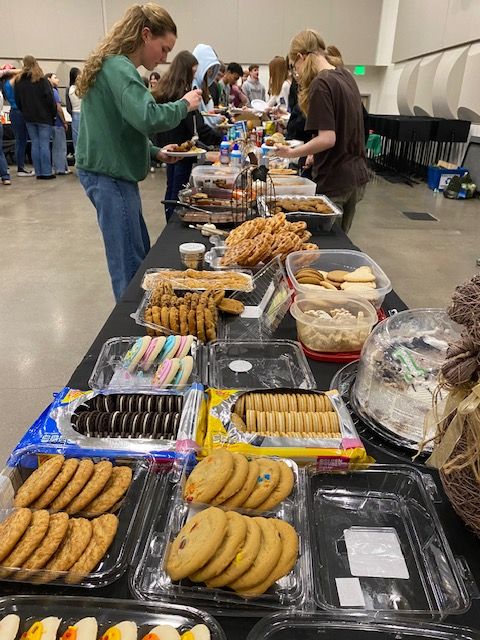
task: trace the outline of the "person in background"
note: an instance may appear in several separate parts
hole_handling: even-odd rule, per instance
[[[180,51],[172,61],[168,70],[162,77],[152,93],[153,97],[160,103],[167,103],[179,99],[191,86],[198,67],[198,62],[194,55],[187,51]],[[202,115],[197,111],[193,111],[175,128],[165,132],[157,134],[156,141],[159,147],[164,147],[169,144],[180,144],[191,139],[194,134],[194,119],[195,119],[199,140],[206,145],[219,145],[223,136],[205,124]],[[167,165],[167,184],[165,196],[165,200],[177,200],[179,191],[188,183],[193,164],[196,162],[196,158],[185,158],[174,164]],[[174,206],[165,205],[165,211],[166,219],[169,220],[174,210]]]
[[[223,78],[226,68],[224,64],[220,62],[220,67],[218,72],[216,75],[215,81],[209,86],[211,96],[215,107],[219,105],[220,94],[220,90],[219,81]]]
[[[34,56],[28,55],[23,60],[23,67],[14,84],[14,95],[17,106],[23,114],[31,141],[32,153],[32,159],[37,180],[44,180],[52,179],[56,177],[52,170],[52,166],[50,146],[57,109],[51,84],[45,76]]]
[[[72,139],[74,150],[76,150],[79,128],[81,109],[81,100],[76,93],[76,85],[77,79],[80,73],[80,69],[76,67],[70,68],[69,79],[69,86],[66,98],[66,102],[67,110],[70,114],[72,119],[71,125],[72,131]]]
[[[313,178],[317,184],[316,192],[327,195],[343,209],[342,228],[347,234],[350,229],[355,212],[357,202],[362,199],[368,178],[364,141],[364,127],[360,94],[352,74],[344,68],[340,57],[331,55],[322,38],[316,31],[308,29],[301,32],[294,37],[291,43],[289,56],[300,81],[299,104],[306,116],[306,129],[317,132],[312,139],[294,150],[280,147],[276,153],[281,157],[292,158],[313,155]]]
[[[261,83],[259,79],[259,64],[253,64],[249,66],[249,73],[248,78],[242,85],[242,90],[247,97],[250,104],[251,104],[252,100],[259,99],[265,101],[266,99],[266,91],[265,87]]]
[[[4,153],[3,146],[3,125],[0,120],[0,179],[3,185],[7,186],[11,185],[11,177],[10,177],[8,164]],[[3,110],[4,100],[2,92],[0,90],[0,117]]]
[[[268,88],[269,98],[267,104],[269,108],[280,108],[287,112],[289,94],[290,90],[291,82],[288,78],[288,63],[286,59],[281,56],[277,56],[269,62],[269,90]]]
[[[149,78],[149,88],[152,92],[157,86],[161,76],[158,72],[153,71],[150,75]]]
[[[167,11],[155,3],[131,6],[100,43],[88,58],[77,82],[77,91],[82,100],[82,111],[76,157],[77,174],[87,195],[95,207],[104,242],[109,271],[115,297],[118,301],[150,249],[149,235],[143,216],[138,183],[148,175],[151,157],[167,164],[173,160],[148,140],[150,135],[175,128],[186,117],[187,113],[198,108],[201,98],[201,91],[189,91],[177,101],[158,105],[144,84],[137,69],[142,66],[150,71],[165,62],[176,41],[177,31],[176,25]]]
[[[58,91],[59,79],[54,73],[47,73],[45,77],[49,80],[52,87],[57,109],[57,114],[55,120],[55,125],[53,130],[52,157],[53,170],[56,175],[66,175],[71,173],[68,168],[67,157],[67,152],[66,133],[68,129],[68,124],[65,118],[61,101],[60,95]]]
[[[243,74],[242,66],[235,62],[230,62],[227,67],[223,77],[219,82],[220,96],[219,102],[222,106],[227,107],[232,103],[236,95],[232,93],[232,87],[237,84],[238,80]]]
[[[18,72],[6,78],[3,87],[3,92],[10,105],[10,120],[13,130],[15,138],[15,154],[17,165],[17,176],[22,177],[31,177],[35,175],[34,171],[26,170],[25,165],[26,147],[28,138],[28,134],[24,117],[21,111],[19,110],[15,100],[14,89],[15,82],[18,76]]]
[[[204,113],[213,111],[215,105],[210,92],[214,88],[221,64],[214,49],[210,45],[202,44],[198,44],[192,52],[198,62],[198,66],[195,74],[192,87],[202,91],[202,97],[199,108],[200,112]],[[214,115],[210,116],[205,116],[204,120],[206,124],[212,128],[216,128],[223,119],[222,116]]]
[[[243,89],[243,85],[247,80],[249,76],[249,71],[247,70],[243,70],[242,76],[240,80],[240,85]]]

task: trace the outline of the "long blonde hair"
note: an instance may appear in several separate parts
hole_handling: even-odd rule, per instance
[[[288,78],[288,64],[286,59],[281,56],[275,56],[269,63],[269,86],[268,91],[271,96],[276,96],[280,94],[283,83]]]
[[[44,77],[44,73],[34,56],[28,55],[23,58],[23,64],[21,72],[18,75],[15,82],[20,79],[27,77],[33,82],[37,82]]]
[[[149,28],[154,36],[162,36],[168,33],[177,34],[177,29],[173,20],[167,11],[155,3],[147,3],[142,5],[138,4],[131,6],[124,15],[112,28],[105,38],[91,54],[87,60],[81,73],[76,83],[76,94],[83,98],[95,81],[96,76],[100,70],[106,57],[113,55],[127,55],[135,52],[142,44],[142,31],[145,27]]]
[[[290,63],[294,65],[300,54],[305,56],[305,60],[298,79],[300,88],[299,95],[299,103],[300,107],[305,114],[308,112],[310,86],[313,80],[322,70],[318,60],[318,53],[322,56],[332,65],[336,67],[343,65],[343,60],[340,52],[337,47],[333,46],[326,47],[324,41],[317,31],[312,29],[308,29],[298,33],[291,41],[289,55]]]

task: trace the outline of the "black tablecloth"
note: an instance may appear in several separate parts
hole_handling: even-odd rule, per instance
[[[177,245],[187,241],[199,240],[199,233],[183,225],[175,215],[159,238],[126,291],[121,301],[114,309],[68,383],[71,388],[88,389],[88,380],[103,343],[110,337],[135,335],[143,333],[129,315],[136,309],[143,293],[140,284],[145,269],[155,267],[181,267]],[[436,506],[454,554],[465,558],[478,584],[480,584],[480,559],[478,539],[468,531],[449,505],[443,493],[437,473],[422,466],[422,471],[432,474],[438,486],[441,500]],[[42,593],[124,598],[130,598],[127,577],[122,578],[111,586],[92,591],[76,588],[72,589],[62,588],[57,585],[37,587],[30,585],[0,584],[0,594],[4,595],[16,593]],[[411,464],[408,455],[380,444],[378,438],[362,434],[366,449],[378,462],[393,464]],[[239,618],[218,617],[230,640],[243,640],[257,618]],[[332,233],[314,237],[314,241],[323,249],[357,249],[337,225]],[[342,365],[309,361],[319,389],[328,389],[332,377]],[[460,616],[451,616],[449,623],[480,628],[480,604],[475,600],[469,612]],[[295,327],[292,319],[288,314],[274,337],[292,339],[295,335]],[[402,310],[406,308],[402,300],[393,292],[387,295],[383,308],[387,312],[393,309]]]

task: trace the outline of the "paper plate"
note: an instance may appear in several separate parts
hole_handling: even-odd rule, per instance
[[[195,157],[202,155],[204,155],[207,151],[204,149],[199,149],[194,151],[182,152],[173,151],[169,151],[162,149],[161,152],[168,156],[180,158]]]

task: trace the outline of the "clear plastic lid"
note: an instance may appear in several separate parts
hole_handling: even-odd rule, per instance
[[[138,630],[138,638],[142,638],[158,625],[171,625],[181,634],[192,629],[195,625],[202,624],[207,626],[210,632],[211,640],[226,640],[225,634],[217,621],[208,613],[192,607],[165,603],[148,603],[106,598],[87,598],[75,596],[38,595],[17,595],[0,599],[0,620],[11,613],[20,617],[19,634],[27,631],[33,623],[50,616],[61,618],[58,633],[58,639],[71,626],[86,617],[94,617],[98,624],[98,633],[94,637],[99,638],[111,627],[123,621],[130,621],[136,623]]]
[[[378,311],[381,306],[387,293],[392,290],[391,282],[379,265],[364,253],[352,250],[336,249],[329,250],[309,251],[294,252],[287,256],[286,267],[288,276],[295,290],[301,292],[308,292],[312,285],[298,283],[295,276],[296,272],[302,268],[312,268],[323,272],[340,271],[351,272],[363,266],[369,266],[375,277],[376,288],[365,291],[356,290],[354,294],[369,300]],[[332,295],[342,292],[326,290],[321,294]]]
[[[288,221],[292,222],[303,221],[307,223],[307,229],[314,232],[330,232],[336,220],[339,220],[342,216],[342,212],[330,199],[323,195],[315,195],[311,196],[299,195],[278,195],[276,190],[275,205],[276,211],[280,210],[284,212]],[[271,211],[271,204],[265,196],[259,196],[258,201],[259,209],[262,215],[270,215],[276,212]],[[314,212],[303,210],[306,204],[310,206],[315,203],[320,203],[328,207],[330,211]],[[298,204],[298,210],[291,210],[295,204]],[[288,208],[281,205],[288,203]]]
[[[205,368],[204,380],[208,381],[208,386],[222,389],[258,389],[285,388],[314,389],[317,385],[299,343],[286,340],[266,340],[262,342],[256,341],[215,341],[206,346],[207,360],[204,364]]]
[[[407,621],[383,622],[377,618],[374,622],[370,616],[355,615],[355,618],[322,614],[304,614],[292,612],[287,612],[267,616],[261,619],[249,633],[246,640],[317,640],[322,637],[331,640],[350,640],[354,638],[360,640],[397,640],[402,637],[411,640],[480,640],[480,633],[472,629],[443,624],[423,623],[411,623]]]
[[[432,478],[412,467],[392,465],[373,465],[368,468],[360,468],[344,473],[322,473],[309,467],[307,485],[307,511],[310,515],[310,548],[312,560],[315,603],[321,608],[329,611],[370,612],[382,617],[415,616],[437,618],[465,612],[470,606],[471,597],[467,589],[468,568],[453,556],[432,502],[436,495],[436,486]]]
[[[387,439],[399,446],[408,446],[416,448],[425,435],[435,435],[431,433],[424,434],[425,417],[432,406],[432,398],[438,383],[437,377],[445,356],[448,344],[460,337],[460,327],[450,319],[444,309],[416,309],[401,312],[380,323],[369,336],[363,348],[355,384],[351,396],[352,405],[360,417]]]

